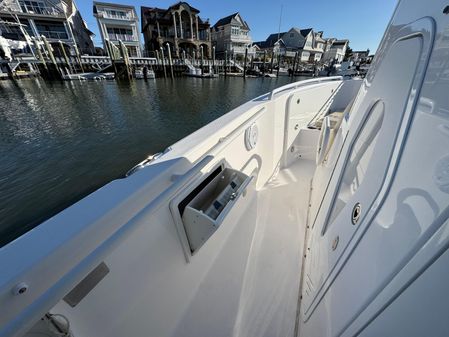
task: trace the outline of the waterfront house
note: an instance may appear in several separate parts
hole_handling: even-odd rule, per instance
[[[311,62],[320,61],[324,50],[325,41],[322,37],[323,32],[314,32],[312,28],[306,29],[291,28],[290,31],[270,34],[266,40],[254,43],[262,50],[264,50],[270,53],[279,54],[288,57],[294,57],[298,53],[299,57],[299,61],[306,62]]]
[[[315,32],[312,28],[304,29],[292,28],[287,32],[282,37],[287,49],[293,52],[298,52],[300,62],[313,62],[320,61],[324,50],[324,40],[322,37],[323,32]]]
[[[51,1],[47,0],[37,0],[33,1],[23,0],[5,0],[0,2],[0,35],[2,38],[2,48],[7,50],[8,53],[21,52],[30,53],[34,49],[34,45],[32,41],[35,38],[39,40],[41,36],[45,36],[48,41],[52,46],[56,54],[60,53],[61,43],[69,54],[76,54],[75,45],[81,54],[90,54],[94,53],[94,47],[91,37],[93,33],[89,31],[74,1],[70,0]]]
[[[212,45],[215,46],[217,56],[223,58],[225,51],[229,55],[240,57],[244,56],[247,48],[248,48],[248,56],[254,55],[256,50],[252,45],[252,40],[250,34],[250,29],[247,23],[238,12],[220,19],[215,24],[211,29],[211,35]]]
[[[168,44],[173,55],[179,57],[185,54],[188,56],[200,55],[201,49],[205,57],[211,56],[211,42],[210,25],[208,20],[202,19],[199,15],[200,11],[185,2],[179,2],[165,9],[145,7],[141,7],[142,31],[144,35],[145,48],[149,53],[153,55],[163,47],[165,52]]]
[[[368,49],[366,50],[356,51],[352,51],[351,60],[355,62],[366,62],[368,59],[370,50]]]
[[[265,41],[258,41],[254,43],[255,47],[256,45],[259,52],[259,53],[263,53],[264,51],[269,54],[273,53],[278,54],[285,55],[286,49],[285,44],[282,40],[282,36],[288,32],[280,32],[278,33],[273,33],[269,35]]]
[[[349,40],[345,39],[341,40],[331,39],[327,39],[326,48],[326,49],[323,56],[323,61],[331,61],[333,60],[339,63],[343,61],[349,44]]]
[[[106,39],[118,46],[121,40],[127,48],[130,57],[142,57],[141,42],[139,30],[139,20],[134,6],[99,2],[93,2],[93,11],[94,15],[97,19],[99,29],[103,43],[104,49],[107,50],[105,43]]]

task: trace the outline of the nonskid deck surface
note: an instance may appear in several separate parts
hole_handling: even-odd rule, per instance
[[[188,294],[189,288],[171,289],[169,284],[177,281],[169,279],[161,284],[158,292],[166,293],[176,297],[178,304],[182,304],[180,296],[189,296],[189,300],[183,304],[183,309],[172,307],[175,303],[167,297],[168,303],[159,303],[156,311],[172,313],[161,321],[148,317],[150,307],[154,305],[154,296],[144,291],[136,297],[123,289],[118,293],[109,293],[108,282],[120,282],[120,280],[105,280],[97,286],[98,297],[86,298],[75,308],[70,308],[63,300],[50,311],[54,313],[62,313],[69,318],[74,336],[93,334],[97,336],[120,336],[127,331],[153,336],[215,336],[256,337],[294,336],[298,304],[298,296],[311,176],[316,164],[310,160],[301,159],[287,168],[281,169],[277,175],[260,190],[254,194],[244,214],[238,218],[231,231],[223,237],[225,241],[213,262],[193,293]],[[130,295],[129,299],[123,303],[123,307],[112,310],[109,305],[126,296],[123,291]],[[114,313],[120,317],[124,315],[129,318],[109,321],[105,317]],[[110,259],[105,261],[115,272],[120,265]],[[133,304],[136,300],[148,309],[135,311]],[[179,270],[179,277],[183,278],[183,270]],[[194,267],[188,264],[181,269]]]
[[[174,336],[211,336],[260,337],[293,336],[295,329],[304,243],[310,183],[316,163],[309,160],[299,160],[290,167],[279,171],[276,177],[257,192],[246,212],[239,220],[222,250],[223,254],[216,261],[199,288],[184,317],[178,325]],[[230,266],[219,260],[229,258],[229,254],[233,255],[234,263]]]
[[[245,216],[257,216],[257,224],[254,234],[246,271],[240,303],[235,336],[293,336],[295,327],[299,293],[299,286],[305,235],[310,183],[316,163],[309,160],[299,160],[289,167],[281,170],[276,177],[267,184],[257,195],[257,209],[255,214],[249,214]]]

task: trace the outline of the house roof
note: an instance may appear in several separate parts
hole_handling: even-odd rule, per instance
[[[333,45],[344,45],[350,42],[348,41],[350,40],[344,39],[342,40],[337,40],[333,42]]]
[[[93,3],[94,9],[94,13],[95,13],[97,5],[109,7],[121,8],[132,9],[135,11],[135,7],[132,5],[128,5],[112,3],[95,1]]]
[[[272,47],[283,35],[287,33],[288,32],[279,32],[281,33],[276,33],[270,34],[266,40],[267,47]]]
[[[179,1],[179,2],[169,7],[168,9],[175,9],[175,10],[179,9],[182,4],[183,4],[187,6],[194,12],[200,13],[198,12],[201,12],[197,9],[193,7],[189,4],[187,2]]]
[[[172,18],[170,12],[172,10],[176,10],[180,8],[180,6],[184,4],[190,8],[192,12],[197,13],[201,12],[199,10],[191,6],[186,2],[181,1],[171,6],[167,9],[163,9],[155,7],[149,7],[141,6],[141,24],[142,32],[144,32],[149,24],[154,24],[157,20],[160,24],[165,23],[172,22]],[[198,23],[201,28],[208,28],[209,24],[208,19],[204,20],[198,17]],[[151,15],[151,13],[155,13],[155,17]]]
[[[141,6],[141,28],[142,32],[145,31],[145,30],[147,26],[150,22],[151,20],[145,16],[149,13],[153,13],[160,14],[161,17],[163,17],[167,11],[167,9],[163,9],[155,7],[149,7]]]
[[[258,42],[254,42],[253,44],[262,49],[264,48],[268,48],[266,46],[266,41],[256,41]]]
[[[226,25],[232,23],[232,19],[233,21],[236,17],[236,16],[240,16],[243,26],[245,28],[249,30],[250,29],[246,21],[244,21],[242,17],[240,15],[239,12],[237,12],[222,18],[217,21],[213,27],[214,28],[215,28]]]
[[[312,28],[307,28],[309,29],[300,29],[299,31],[302,36],[305,37],[312,31]]]

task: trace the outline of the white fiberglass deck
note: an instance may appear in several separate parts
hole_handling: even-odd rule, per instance
[[[256,226],[252,240],[240,301],[239,312],[235,328],[235,336],[294,336],[298,299],[298,294],[305,234],[310,184],[315,164],[308,160],[300,160],[288,168],[284,169],[260,191],[257,194],[257,206],[246,214],[242,220],[242,224],[252,217],[256,217]]]
[[[159,330],[160,336],[249,336],[292,336],[295,330],[302,261],[310,185],[315,165],[311,160],[300,159],[289,167],[281,170],[261,189],[247,196],[251,199],[246,210],[229,233],[225,233],[226,239],[212,264],[200,282],[196,291],[186,305],[186,309],[177,321],[173,320],[171,332]],[[116,322],[107,322],[107,318],[100,315],[102,305],[105,309],[117,301],[120,294],[109,294],[109,300],[104,293],[104,303],[90,303],[88,297],[74,309],[61,301],[51,312],[61,313],[69,317],[74,335],[79,336],[88,335],[94,332],[96,336],[120,336],[127,332],[120,330],[130,323]],[[135,309],[142,304],[129,305],[132,295],[128,293],[127,298],[128,307],[116,310],[125,310],[130,320],[139,325],[138,330],[154,329],[145,319],[147,313]],[[151,303],[151,294],[139,293],[134,301]],[[139,266],[128,266],[130,276]],[[104,261],[113,267],[115,262]],[[160,311],[164,312],[164,306],[161,302]],[[107,287],[107,279],[101,282]]]

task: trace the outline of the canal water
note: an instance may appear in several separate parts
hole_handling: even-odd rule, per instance
[[[228,78],[213,79],[178,78],[174,81],[163,79],[125,83],[113,81],[87,82],[48,82],[38,79],[27,79],[16,81],[0,81],[0,247],[112,180],[122,177],[129,169],[149,155],[158,152],[232,109],[253,98],[291,81],[290,77],[270,78]]]

